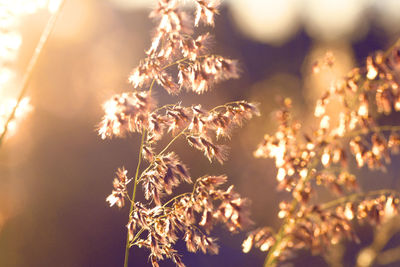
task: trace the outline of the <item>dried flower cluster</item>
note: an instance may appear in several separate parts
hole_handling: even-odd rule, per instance
[[[248,119],[258,114],[257,107],[253,104],[242,101],[238,101],[219,106],[209,111],[202,109],[200,105],[188,107],[183,107],[179,104],[173,105],[167,105],[150,113],[149,125],[149,129],[144,146],[144,154],[146,159],[150,161],[154,158],[154,155],[152,146],[163,136],[164,132],[169,131],[175,134],[179,131],[179,135],[185,135],[187,140],[190,145],[199,150],[203,151],[205,155],[210,161],[214,158],[221,163],[226,159],[227,151],[224,145],[215,144],[212,137],[230,137],[230,133],[233,128],[242,125],[242,121]]]
[[[166,258],[170,258],[179,266],[184,266],[177,251],[170,247],[177,241],[179,233],[183,236],[188,251],[193,252],[200,250],[204,253],[208,252],[214,254],[218,254],[218,247],[215,242],[215,239],[208,235],[214,224],[220,222],[226,224],[230,231],[234,231],[242,228],[248,221],[246,209],[246,201],[233,191],[233,185],[226,190],[218,189],[220,185],[226,182],[227,176],[206,176],[197,179],[194,187],[193,192],[180,195],[161,205],[161,203],[156,205],[152,208],[148,208],[144,205],[136,202],[128,225],[130,245],[149,248],[151,252],[150,257],[153,266],[158,266],[157,262]],[[145,192],[147,198],[151,198],[155,203],[160,202],[158,193],[153,193],[146,188],[150,182],[144,182]],[[171,174],[171,178],[167,176],[159,182],[163,184],[167,183],[166,178],[174,181],[167,185],[165,192],[167,193],[173,183],[177,183],[179,178]],[[169,157],[175,155],[171,154],[165,157],[166,161],[170,159]],[[180,173],[175,175],[181,176],[184,174]],[[189,179],[188,175],[185,179]]]
[[[114,190],[106,199],[111,206],[116,205],[121,208],[129,200],[130,206],[125,267],[128,263],[128,251],[131,246],[145,247],[150,250],[150,260],[153,266],[159,266],[158,262],[166,258],[172,259],[178,266],[184,266],[180,256],[173,246],[178,239],[182,238],[186,243],[188,251],[193,252],[200,250],[204,253],[218,253],[218,248],[213,237],[208,236],[215,223],[224,223],[231,232],[236,231],[250,222],[247,211],[247,201],[239,196],[231,185],[227,190],[219,187],[227,181],[227,176],[203,176],[194,181],[193,191],[172,197],[173,190],[183,182],[191,184],[193,180],[188,169],[176,153],[167,151],[174,141],[184,136],[189,144],[202,152],[211,161],[216,160],[221,163],[227,158],[227,146],[215,142],[220,137],[229,138],[233,128],[241,126],[244,121],[258,115],[257,105],[242,101],[231,102],[206,111],[199,105],[185,107],[178,103],[158,107],[152,93],[153,86],[157,84],[162,87],[170,94],[178,94],[183,87],[198,94],[208,91],[216,82],[238,77],[237,62],[220,56],[206,54],[210,37],[209,32],[194,38],[193,31],[200,22],[210,26],[214,26],[214,18],[218,11],[218,1],[209,1],[195,0],[196,8],[194,19],[179,8],[177,0],[159,0],[156,8],[151,12],[150,17],[157,19],[159,23],[146,58],[132,72],[128,81],[136,88],[133,92],[116,95],[104,104],[105,115],[97,130],[102,138],[123,137],[135,132],[142,133],[142,138],[136,175],[130,179],[125,169],[119,169],[114,180]],[[171,133],[173,138],[164,148],[156,152],[158,143],[167,133]],[[141,183],[146,203],[135,202],[136,188]],[[148,162],[148,167],[140,172],[142,157]],[[173,77],[169,68],[176,67],[177,78]],[[133,184],[132,198],[128,196],[129,184]]]
[[[390,163],[390,155],[398,152],[400,126],[381,125],[382,117],[400,110],[400,46],[396,45],[386,53],[378,52],[367,58],[364,67],[353,69],[344,79],[333,82],[329,88],[317,102],[314,115],[316,124],[312,132],[303,131],[300,121],[295,121],[291,112],[291,99],[283,99],[281,108],[276,115],[279,124],[277,132],[273,136],[267,135],[254,153],[256,157],[274,159],[277,170],[278,189],[289,192],[293,200],[281,202],[278,216],[284,220],[278,233],[266,227],[251,232],[243,244],[243,251],[248,252],[253,245],[268,253],[265,266],[273,266],[296,248],[309,248],[314,252],[322,252],[331,244],[335,244],[343,238],[357,241],[351,222],[354,218],[363,219],[371,223],[379,223],[386,218],[398,212],[398,192],[381,191],[374,199],[366,193],[356,193],[360,198],[354,199],[350,193],[359,190],[356,177],[350,172],[351,160],[353,155],[358,167],[366,166],[370,169],[385,170],[385,164]],[[317,197],[316,186],[325,186],[337,195],[345,195],[342,202],[335,204],[318,205],[312,204]],[[322,66],[331,66],[334,61],[332,55],[327,55]],[[336,106],[335,114],[330,114],[327,107],[331,104]],[[313,69],[317,73],[323,68],[318,63]]]
[[[364,194],[357,194],[358,197],[362,197],[361,202],[359,199],[350,201],[345,197],[338,202],[333,201],[324,205],[315,205],[301,206],[296,212],[292,214],[286,225],[285,232],[285,237],[280,240],[275,250],[280,251],[279,258],[283,259],[291,254],[291,250],[305,248],[311,249],[314,254],[326,252],[329,247],[333,244],[337,244],[341,239],[345,238],[356,242],[360,242],[352,226],[352,221],[355,219],[374,224],[379,224],[398,214],[399,204],[399,195],[396,191],[391,194],[385,195],[386,192],[378,192],[370,193],[366,199]],[[243,243],[243,251],[247,253],[253,246],[258,248],[262,251],[268,251],[276,242],[276,238],[272,229],[265,227],[251,232]],[[279,217],[287,217],[291,207],[288,203],[282,202],[280,205]]]
[[[207,45],[211,37],[209,33],[193,37],[193,26],[188,14],[178,9],[178,0],[166,1],[158,1],[158,7],[149,15],[160,20],[155,36],[153,38],[151,47],[147,52],[148,57],[136,68],[132,72],[128,80],[135,88],[149,85],[153,80],[163,87],[169,94],[178,94],[181,88],[184,87],[188,90],[201,94],[209,89],[211,85],[221,80],[238,77],[238,70],[236,61],[219,56],[203,54],[207,51]],[[218,1],[200,1],[195,1],[197,7],[195,25],[196,27],[200,21],[208,25],[214,25],[214,16],[217,12]],[[177,81],[167,72],[166,68],[176,65],[178,70],[178,77]]]
[[[105,111],[105,115],[98,131],[102,138],[103,139],[114,136],[123,136],[129,132],[139,132],[148,127],[148,114],[154,107],[153,100],[148,92],[143,91],[141,92],[125,93],[120,95],[116,95],[105,103],[103,107]]]

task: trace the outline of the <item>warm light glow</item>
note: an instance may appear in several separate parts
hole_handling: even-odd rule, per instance
[[[253,243],[253,238],[254,240],[253,236],[249,236],[242,244],[242,250],[244,253],[248,253],[249,252],[251,248]]]
[[[351,205],[346,205],[344,212],[344,216],[349,220],[352,220],[354,217],[354,213],[351,208]]]
[[[15,76],[15,73],[10,69],[5,67],[0,70],[0,85],[4,86],[7,83]]]
[[[367,74],[367,78],[371,80],[375,79],[378,74],[377,70],[374,66],[370,65],[367,65],[368,72]]]
[[[282,181],[285,177],[286,176],[286,172],[284,168],[279,168],[278,171],[277,175],[277,179],[278,181]]]
[[[357,265],[360,266],[370,266],[376,255],[375,251],[371,248],[367,248],[367,249],[362,250],[357,259]]]
[[[360,0],[355,0],[351,1],[345,0],[306,0],[303,6],[306,30],[312,36],[319,39],[331,40],[335,40],[346,37],[354,38],[363,33],[366,25],[364,24],[366,14],[365,14],[368,3],[368,1]]]
[[[280,167],[281,166],[283,165],[285,161],[284,160],[285,151],[286,151],[285,145],[283,141],[281,142],[280,142],[278,146],[271,146],[270,151],[270,155],[271,157],[275,157],[276,162],[276,166]]]
[[[262,251],[266,251],[271,247],[273,243],[272,244],[271,240],[268,240],[260,246],[260,250]]]
[[[109,0],[112,2],[116,5],[122,8],[152,8],[156,4],[156,0],[134,0],[136,1],[128,0]]]
[[[342,112],[340,112],[339,115],[339,125],[337,129],[336,130],[336,134],[341,137],[344,136],[346,129],[346,115]]]
[[[19,25],[24,16],[30,14],[34,13],[40,9],[47,8],[56,8],[57,1],[59,4],[61,0],[15,0],[11,1],[7,0],[0,0],[0,84],[1,88],[0,93],[0,135],[5,129],[6,123],[8,123],[7,130],[7,136],[11,136],[15,131],[19,122],[28,112],[32,110],[32,107],[29,103],[29,98],[24,98],[19,104],[15,112],[13,121],[7,122],[10,116],[10,115],[17,104],[17,100],[9,97],[11,95],[15,96],[15,85],[10,83],[13,82],[13,78],[17,76],[16,71],[12,67],[19,54],[19,51],[23,41],[23,37],[19,29]],[[12,89],[12,92],[8,92],[8,88]]]
[[[330,160],[330,154],[326,152],[325,151],[321,158],[321,161],[322,163],[325,167],[329,164]]]
[[[16,110],[15,114],[15,118],[9,123],[8,128],[7,136],[10,136],[14,134],[17,127],[18,123],[22,119],[33,109],[29,102],[29,98],[24,98],[20,103]],[[15,107],[17,103],[16,99],[7,99],[0,104],[0,133],[4,132],[5,127],[5,123],[6,123],[12,111]]]
[[[320,128],[323,129],[328,129],[330,126],[330,117],[328,115],[324,115],[326,116],[323,116],[320,122]]]
[[[302,169],[299,174],[300,174],[300,177],[304,179],[305,178],[306,178],[308,174],[308,170],[306,169]]]
[[[326,109],[324,105],[321,100],[318,100],[317,103],[314,114],[316,117],[320,117],[325,114]]]
[[[362,103],[359,108],[358,111],[358,115],[365,118],[368,117],[368,107],[366,103]]]
[[[48,0],[48,9],[50,13],[55,13],[58,9],[61,3],[61,0]]]
[[[389,196],[391,197],[388,197],[386,203],[385,202],[384,215],[385,219],[388,219],[393,217],[396,213],[396,208],[394,203],[394,199],[393,196]]]
[[[374,9],[377,13],[377,22],[378,22],[382,25],[384,29],[389,35],[390,36],[394,36],[400,32],[400,1],[396,0],[380,0],[375,2]]]
[[[288,40],[299,29],[300,9],[299,1],[295,0],[232,0],[230,3],[232,12],[237,26],[242,32],[244,34],[258,41],[275,44],[280,44]]]
[[[54,3],[51,2],[56,2],[60,0],[54,1],[56,0],[15,0],[11,1],[7,0],[0,0],[0,9],[2,8],[7,9],[7,11],[15,15],[22,15],[35,13],[38,9],[47,8],[51,5],[54,7]]]
[[[8,60],[14,60],[19,49],[22,42],[22,38],[20,34],[16,32],[8,32],[4,33],[0,33],[0,58],[1,58]]]

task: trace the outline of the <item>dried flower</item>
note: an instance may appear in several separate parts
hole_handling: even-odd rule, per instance
[[[398,213],[399,194],[390,190],[382,190],[375,192],[347,194],[359,190],[356,177],[349,172],[347,162],[351,159],[349,152],[353,155],[358,167],[385,170],[385,164],[390,163],[390,153],[398,153],[399,145],[398,137],[400,126],[380,125],[379,116],[388,115],[398,110],[399,89],[398,47],[384,54],[379,52],[367,58],[364,67],[354,69],[342,80],[333,82],[330,90],[317,100],[315,111],[315,129],[311,135],[301,131],[300,123],[294,121],[290,111],[291,101],[282,101],[282,108],[276,113],[279,125],[275,135],[266,135],[254,154],[257,157],[274,159],[277,170],[278,189],[289,192],[291,200],[281,202],[278,217],[284,220],[281,229],[276,233],[268,231],[265,247],[257,246],[261,249],[269,250],[265,266],[275,266],[278,260],[283,260],[293,249],[308,248],[315,253],[323,253],[331,244],[336,244],[343,239],[358,241],[351,222],[356,219],[375,224],[380,224],[385,220]],[[321,205],[314,205],[312,199],[318,200],[316,186],[324,186],[337,195],[344,195],[343,197]],[[251,232],[243,244],[243,249],[246,253],[255,244],[257,232]],[[327,112],[329,105],[334,102],[338,111],[335,115]],[[317,72],[321,70],[321,63],[313,66]],[[341,101],[330,101],[335,98]],[[333,60],[329,60],[329,64],[333,64]]]
[[[114,96],[103,105],[105,112],[105,116],[100,124],[98,132],[102,139],[114,136],[123,136],[129,132],[138,132],[148,127],[148,118],[149,112],[154,108],[154,101],[148,92],[144,92],[125,93]]]
[[[195,180],[192,191],[171,197],[175,189],[183,182],[192,183],[192,179],[186,166],[175,153],[167,151],[174,141],[182,135],[195,148],[201,150],[211,162],[214,158],[221,163],[227,159],[227,145],[217,144],[214,139],[231,136],[232,129],[241,126],[243,122],[259,114],[257,105],[243,101],[230,102],[207,111],[197,104],[186,108],[179,103],[157,107],[151,93],[154,86],[158,84],[171,94],[178,94],[182,87],[199,94],[206,92],[216,83],[228,79],[238,77],[237,61],[215,55],[206,55],[211,34],[207,33],[193,37],[192,28],[201,21],[208,25],[213,25],[218,5],[218,1],[204,1],[196,0],[196,18],[192,22],[185,12],[180,10],[177,0],[159,0],[157,6],[149,15],[159,21],[146,58],[132,72],[128,80],[135,87],[142,90],[116,95],[104,104],[105,115],[99,126],[99,134],[103,139],[115,136],[124,137],[129,133],[141,132],[142,138],[137,169],[135,178],[128,179],[126,169],[118,170],[112,193],[106,200],[111,204],[122,207],[128,197],[131,207],[127,226],[128,236],[126,248],[135,246],[147,248],[150,252],[149,259],[153,266],[159,266],[159,261],[170,258],[177,266],[184,267],[180,255],[173,247],[180,237],[186,242],[187,249],[191,252],[218,253],[218,247],[214,238],[210,236],[211,231],[217,223],[223,224],[232,232],[240,230],[251,222],[248,215],[248,201],[235,192],[232,185],[225,190],[220,188],[227,180],[227,176],[204,176]],[[173,139],[157,153],[158,143],[168,132],[172,133]],[[141,183],[146,203],[136,202],[137,186]],[[148,161],[148,167],[140,173],[141,157]],[[129,199],[127,185],[133,180],[133,195]],[[168,68],[178,67],[178,75],[174,78]],[[142,91],[145,86],[149,86],[149,91]]]
[[[107,197],[106,202],[107,200],[110,204],[111,207],[115,204],[120,208],[124,206],[125,202],[125,198],[127,193],[127,185],[130,181],[127,176],[127,172],[128,171],[123,168],[118,170],[116,174],[117,176],[118,177],[114,178],[113,185],[114,189],[111,194]]]

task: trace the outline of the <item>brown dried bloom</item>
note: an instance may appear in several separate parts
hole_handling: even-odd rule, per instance
[[[258,115],[257,105],[243,101],[230,102],[207,111],[197,104],[185,108],[179,103],[157,107],[151,93],[155,85],[163,87],[169,94],[178,94],[182,87],[199,94],[206,92],[217,82],[238,77],[237,61],[215,55],[206,54],[211,36],[208,32],[194,37],[192,30],[201,21],[208,25],[214,25],[214,18],[217,13],[218,1],[195,0],[196,6],[195,19],[190,18],[185,12],[180,10],[177,0],[159,0],[156,8],[149,15],[159,22],[146,57],[132,72],[128,80],[136,88],[150,87],[148,91],[138,91],[116,95],[104,104],[105,115],[99,127],[99,134],[103,139],[115,136],[123,137],[132,132],[138,132],[142,134],[137,170],[134,178],[128,180],[126,169],[118,170],[112,193],[106,200],[112,205],[123,206],[127,198],[131,204],[127,229],[127,238],[125,260],[125,267],[127,267],[129,249],[133,246],[144,247],[150,250],[149,258],[152,266],[159,266],[159,260],[170,259],[179,267],[185,266],[173,246],[180,237],[185,241],[189,252],[218,253],[218,247],[215,239],[209,236],[214,225],[218,223],[224,224],[232,233],[251,223],[248,217],[248,201],[239,196],[230,185],[226,191],[220,188],[227,180],[226,176],[207,176],[196,179],[192,191],[174,196],[174,189],[183,182],[192,183],[192,179],[186,166],[174,152],[167,152],[171,145],[180,137],[185,137],[189,144],[203,152],[210,161],[215,159],[221,163],[227,158],[227,145],[217,144],[214,139],[231,136],[232,129],[242,125],[243,121]],[[172,139],[163,149],[158,150],[158,142],[168,133],[172,133]],[[146,203],[135,202],[137,187],[141,183]],[[127,185],[133,180],[132,198],[127,196]],[[147,169],[141,170],[142,157],[148,161]],[[178,73],[176,78],[171,73]],[[169,71],[175,67],[177,71]]]
[[[200,21],[202,21],[206,24],[213,26],[214,24],[214,15],[219,13],[218,12],[219,0],[196,0],[197,5],[196,12],[195,25],[197,26],[198,25]]]
[[[120,137],[129,132],[138,132],[148,127],[148,118],[149,112],[154,108],[154,101],[149,93],[142,91],[143,92],[125,93],[114,96],[103,105],[105,111],[105,115],[99,127],[98,132],[102,139],[109,137],[118,136]]]
[[[118,177],[114,178],[113,185],[114,189],[112,192],[106,199],[110,204],[111,207],[115,204],[120,208],[124,206],[125,202],[125,198],[127,193],[127,184],[132,180],[127,178],[127,172],[128,171],[123,168],[122,169],[118,169],[116,174],[117,176]]]
[[[343,79],[333,83],[317,102],[315,110],[315,128],[310,134],[302,130],[299,122],[294,120],[291,111],[291,101],[286,99],[282,103],[282,107],[276,114],[278,129],[274,135],[265,135],[264,140],[253,154],[257,157],[274,159],[277,170],[278,189],[288,191],[291,196],[291,201],[281,203],[278,217],[284,220],[281,229],[275,233],[271,231],[256,239],[256,234],[262,230],[250,233],[243,245],[243,250],[247,253],[257,240],[266,240],[264,248],[268,250],[265,266],[274,266],[297,248],[309,248],[314,253],[322,253],[332,244],[338,243],[341,239],[358,240],[353,228],[352,220],[359,219],[372,224],[379,224],[386,218],[398,213],[398,192],[387,190],[372,192],[349,194],[359,189],[355,175],[351,174],[348,162],[354,159],[358,167],[366,166],[372,170],[385,170],[385,165],[391,162],[391,153],[397,153],[399,148],[399,137],[400,125],[381,125],[379,118],[400,110],[399,91],[400,76],[398,54],[400,48],[397,44],[386,53],[378,52],[366,59],[365,67],[355,68]],[[313,202],[318,201],[318,186],[325,186],[336,195],[344,195],[343,197],[321,205],[314,205]],[[328,113],[328,106],[335,103],[338,112],[334,114]],[[332,57],[328,56],[326,65],[330,66],[333,62]]]
[[[173,198],[169,201],[162,205],[158,205],[151,209],[138,202],[134,204],[133,212],[128,223],[129,239],[132,245],[143,246],[151,250],[150,254],[156,261],[164,259],[164,257],[173,259],[175,263],[183,264],[180,259],[179,255],[170,247],[177,241],[179,233],[184,234],[183,238],[186,243],[188,251],[193,252],[200,250],[204,253],[208,252],[214,254],[218,253],[218,247],[215,242],[215,239],[208,235],[214,224],[221,222],[227,224],[229,230],[234,231],[241,228],[249,221],[244,206],[246,201],[242,199],[234,192],[232,186],[226,190],[222,190],[217,187],[226,182],[227,178],[224,176],[206,176],[197,179],[192,193],[188,193]],[[218,201],[221,205],[217,206]],[[196,219],[201,216],[200,220]]]
[[[170,131],[174,135],[181,130],[180,135],[185,135],[189,144],[195,148],[201,150],[210,161],[214,158],[221,163],[226,160],[227,154],[227,146],[214,143],[213,137],[230,137],[231,130],[236,127],[241,126],[243,121],[259,115],[257,105],[243,101],[238,101],[225,104],[217,107],[209,111],[203,110],[199,104],[191,107],[183,107],[179,104],[173,105],[167,105],[152,112],[149,119],[149,130],[146,137],[145,156],[152,160],[154,155],[151,155],[149,148],[155,143],[160,140],[166,131]]]
[[[201,94],[209,90],[211,86],[217,82],[233,78],[239,78],[237,63],[235,60],[227,59],[220,56],[209,56],[204,58],[193,63],[183,64],[183,63],[179,65],[178,84],[187,88],[187,89],[199,94]]]

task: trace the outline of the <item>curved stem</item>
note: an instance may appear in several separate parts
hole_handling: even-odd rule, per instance
[[[188,127],[188,126],[186,127],[178,134],[170,141],[158,155],[160,155],[164,153],[178,138],[184,134]]]
[[[131,200],[131,202],[129,214],[129,221],[133,210],[136,193],[137,186],[138,184],[139,172],[142,158],[142,154],[145,136],[146,136],[146,132],[147,131],[143,130],[142,135],[140,148],[138,162],[135,175],[134,186],[132,195]],[[126,242],[125,251],[124,267],[128,267],[129,249],[129,242],[130,244],[129,237],[129,230],[127,230]]]
[[[344,203],[361,198],[365,198],[373,196],[387,195],[389,194],[396,195],[400,195],[400,192],[399,192],[395,190],[387,189],[383,189],[381,190],[371,191],[363,193],[357,193],[342,197],[323,204],[321,205],[321,209],[329,209]]]
[[[164,202],[163,207],[165,207],[172,202],[177,199],[182,197],[186,195],[193,194],[190,192],[185,192],[185,193],[178,195],[172,198],[165,203]]]
[[[33,71],[44,48],[49,39],[49,37],[53,30],[54,30],[56,21],[60,14],[65,2],[66,1],[62,0],[56,12],[51,16],[46,25],[43,31],[38,43],[30,60],[26,69],[21,86],[19,91],[20,91],[19,95],[17,99],[17,102],[9,116],[4,126],[4,129],[0,136],[0,148],[8,131],[8,127],[11,122],[15,117],[16,112],[28,89],[28,87],[32,77]]]

